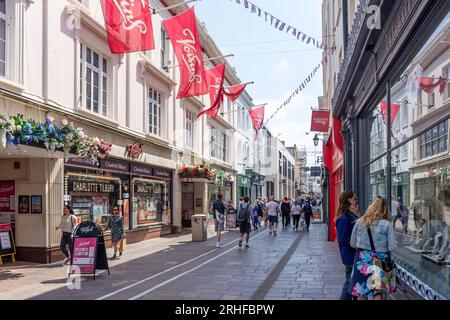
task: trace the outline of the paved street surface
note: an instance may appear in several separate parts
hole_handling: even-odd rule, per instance
[[[278,230],[278,237],[269,236],[267,229],[251,233],[250,249],[237,248],[238,231],[229,231],[224,234],[223,247],[216,249],[212,228],[208,232],[210,237],[207,242],[192,243],[190,234],[174,235],[129,245],[123,257],[117,260],[109,260],[111,276],[100,270],[95,281],[90,277],[83,277],[79,289],[69,289],[66,284],[67,274],[67,266],[57,263],[50,265],[27,264],[7,265],[0,270],[0,299],[173,299],[177,300],[218,299],[240,300],[257,299],[299,300],[306,299],[338,299],[343,282],[343,269],[336,244],[326,241],[326,225],[314,224],[309,233]],[[111,249],[108,249],[108,257],[112,255]]]

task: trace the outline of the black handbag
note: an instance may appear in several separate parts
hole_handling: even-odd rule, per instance
[[[385,272],[390,272],[396,267],[395,263],[391,258],[389,253],[389,256],[387,260],[385,261],[380,261],[381,263],[381,269]],[[367,229],[371,246],[372,250],[372,251],[376,252],[373,239],[372,234],[370,227],[367,228]]]

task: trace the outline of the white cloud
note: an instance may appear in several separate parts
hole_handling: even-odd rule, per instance
[[[290,69],[290,67],[289,63],[285,58],[281,58],[272,66],[272,70],[276,75],[281,76],[285,76],[289,73]]]

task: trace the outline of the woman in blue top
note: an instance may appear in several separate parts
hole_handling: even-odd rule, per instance
[[[358,217],[359,216],[358,201],[356,194],[352,191],[344,191],[340,196],[338,209],[336,217],[337,237],[338,237],[339,249],[342,261],[345,266],[345,279],[340,298],[342,300],[352,300],[352,296],[349,290],[349,284],[356,250],[350,246],[350,241],[353,228]]]
[[[378,196],[370,206],[367,211],[362,217],[358,219],[353,229],[350,244],[352,247],[357,249],[350,284],[353,296],[358,297],[358,300],[365,300],[369,297],[379,301],[388,293],[392,293],[396,291],[396,284],[395,269],[389,271],[391,264],[391,253],[395,247],[394,231],[388,203],[386,199]],[[384,269],[383,265],[387,266]]]

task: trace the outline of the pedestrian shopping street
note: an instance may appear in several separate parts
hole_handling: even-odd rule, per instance
[[[123,256],[116,260],[108,260],[111,273],[109,277],[106,271],[99,271],[95,281],[90,277],[83,277],[79,289],[69,289],[66,282],[68,267],[59,262],[50,265],[26,264],[19,263],[13,266],[6,264],[0,272],[0,300],[15,299],[82,299],[86,300],[101,299],[158,299],[181,300],[226,299],[239,300],[258,299],[283,300],[338,299],[342,288],[344,273],[336,243],[326,241],[326,224],[313,224],[309,233],[279,230],[277,237],[269,236],[268,230],[263,227],[258,231],[251,233],[250,249],[238,249],[238,231],[229,231],[224,234],[222,248],[215,249],[214,230],[210,228],[207,242],[192,242],[191,233],[163,237],[129,245]],[[112,250],[107,249],[108,257],[112,256]]]

